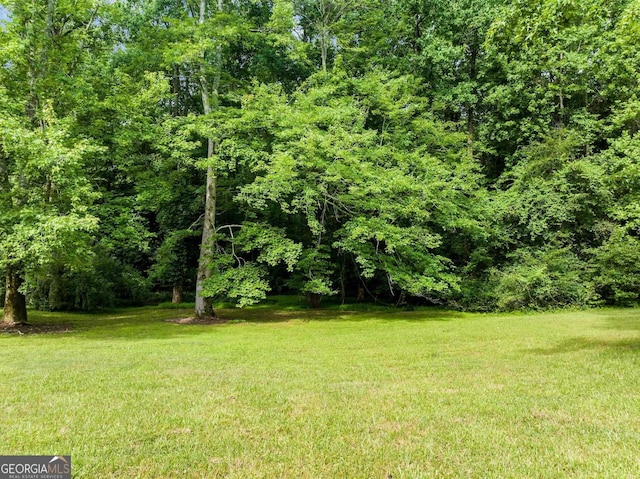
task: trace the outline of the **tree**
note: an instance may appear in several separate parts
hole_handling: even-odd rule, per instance
[[[102,7],[99,1],[68,2],[63,0],[51,0],[41,3],[5,2],[9,19],[0,31],[0,110],[0,148],[2,207],[0,265],[6,272],[6,296],[2,322],[7,323],[23,323],[27,317],[23,282],[34,271],[56,260],[72,266],[87,255],[87,243],[96,226],[96,218],[89,213],[88,207],[95,196],[82,168],[85,157],[97,154],[98,150],[89,139],[75,136],[73,106],[81,101],[78,92],[85,80],[78,73],[90,57],[86,52],[88,47],[94,48],[94,55],[99,53],[100,26],[97,20]]]
[[[483,111],[482,80],[490,79],[492,60],[487,57],[485,46],[486,35],[502,2],[498,0],[485,1],[471,0],[442,1],[438,0],[412,0],[405,2],[399,2],[395,8],[400,19],[402,43],[411,47],[406,53],[409,62],[397,64],[402,68],[407,68],[430,86],[431,90],[428,94],[433,100],[433,108],[442,120],[459,122],[461,131],[466,131],[469,151],[473,153],[474,142],[477,138],[476,127],[482,120]]]
[[[302,292],[318,295],[333,293],[339,280],[342,257],[347,258],[363,282],[372,281],[384,285],[390,295],[398,300],[404,293],[427,298],[434,298],[456,289],[458,281],[448,258],[435,252],[442,243],[441,231],[454,228],[460,235],[476,221],[469,213],[476,177],[464,147],[464,136],[443,129],[426,114],[422,100],[412,94],[417,81],[410,77],[398,77],[376,72],[359,79],[352,79],[336,66],[329,77],[323,74],[313,77],[293,96],[288,108],[282,99],[270,154],[254,182],[243,188],[242,197],[258,211],[277,205],[299,231],[289,231],[304,247],[297,269],[301,280],[299,287]]]
[[[521,149],[517,166],[504,174],[499,185],[504,188],[495,194],[494,211],[500,234],[495,237],[494,264],[489,285],[493,281],[493,294],[495,305],[502,309],[562,307],[569,305],[588,306],[597,298],[590,274],[591,249],[597,246],[602,239],[601,225],[611,199],[604,171],[593,156],[583,156],[583,143],[579,135],[569,130],[555,130],[549,137]]]
[[[56,261],[69,265],[77,264],[86,258],[88,242],[97,224],[96,218],[88,212],[87,206],[94,197],[90,184],[82,172],[83,156],[92,150],[89,142],[74,142],[67,147],[68,131],[51,113],[41,113],[42,128],[34,130],[24,121],[6,116],[4,109],[4,118],[0,122],[0,158],[2,177],[0,189],[2,209],[0,251],[0,265],[6,270],[6,295],[2,322],[8,324],[25,323],[27,319],[26,301],[22,287],[27,275]]]
[[[495,84],[486,86],[486,101],[492,112],[484,121],[481,134],[490,150],[506,158],[508,169],[518,158],[518,149],[551,135],[553,129],[571,129],[580,137],[585,155],[596,153],[606,146],[603,136],[605,131],[603,119],[607,117],[610,106],[605,94],[608,87],[601,81],[602,71],[608,61],[604,53],[619,15],[621,2],[603,0],[577,1],[541,1],[518,0],[502,7],[491,27],[487,39],[488,54],[494,59],[497,72]]]
[[[634,242],[625,234],[625,207],[634,190],[614,185],[632,185],[634,175],[627,154],[634,149],[627,140],[633,135],[633,96],[637,89],[635,49],[629,47],[633,42],[632,2],[531,2],[524,0],[507,5],[491,27],[487,47],[509,81],[489,88],[487,101],[495,107],[482,127],[487,144],[507,157],[506,168],[498,185],[505,190],[497,194],[498,218],[502,225],[500,253],[496,250],[493,257],[503,265],[493,271],[497,284],[495,294],[503,307],[544,307],[550,304],[590,304],[599,295],[609,301],[627,301],[636,297],[632,248]]]
[[[329,54],[331,49],[335,49],[342,19],[357,6],[355,0],[301,0],[297,5],[299,14],[299,18],[307,41],[317,43],[319,48],[320,60],[320,70],[326,74],[329,64]]]
[[[196,287],[196,315],[212,317],[211,296],[231,289],[223,285],[240,273],[234,265],[229,247],[237,254],[241,251],[242,234],[238,235],[248,217],[232,207],[234,192],[251,174],[247,163],[253,160],[226,151],[243,132],[233,132],[241,95],[255,76],[278,80],[290,85],[296,82],[296,51],[290,26],[294,12],[287,1],[276,2],[272,10],[265,4],[248,1],[209,4],[203,1],[179,2],[168,0],[152,4],[134,1],[134,14],[126,33],[128,40],[123,50],[121,69],[139,77],[141,68],[157,71],[169,82],[171,97],[159,100],[165,109],[164,114],[146,116],[155,120],[141,127],[140,136],[153,137],[136,154],[139,171],[134,176],[141,205],[156,225],[159,246],[151,273],[155,281],[166,281],[170,275],[168,265],[186,272],[184,260],[178,266],[174,260],[179,256],[187,262],[192,253],[178,250],[192,240],[175,242],[176,238],[190,238],[189,230],[202,228]],[[202,210],[193,216],[194,201],[189,202],[188,196],[201,193],[203,198]],[[180,205],[181,217],[166,214],[177,207],[177,201]],[[198,182],[197,176],[205,172],[204,185]],[[168,185],[173,194],[159,191]],[[265,65],[266,60],[273,60],[273,65]]]

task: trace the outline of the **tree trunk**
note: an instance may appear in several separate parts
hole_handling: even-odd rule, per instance
[[[414,29],[412,41],[413,46],[413,50],[415,54],[421,54],[422,48],[420,44],[420,40],[422,35],[421,26],[422,28],[423,19],[422,15],[416,13],[414,20]]]
[[[55,0],[48,0],[47,5],[46,23],[47,27],[47,36],[52,39],[55,35],[53,23],[53,19],[55,10],[56,3]]]
[[[216,193],[217,179],[214,170],[210,165],[207,169],[204,219],[196,285],[196,296],[195,313],[197,317],[214,317],[215,313],[212,304],[212,299],[203,296],[204,283],[211,275],[210,265],[214,250],[213,240],[215,231],[216,203]],[[200,77],[199,81],[204,114],[208,115],[212,109],[212,103],[209,93],[209,86],[205,72],[205,53],[203,51],[200,68]],[[217,105],[217,98],[220,80],[221,58],[221,51],[218,46],[216,53],[217,72],[213,84],[212,94]],[[202,26],[205,21],[207,0],[200,0],[199,22]],[[212,158],[214,151],[214,143],[212,138],[207,138],[207,158]],[[223,8],[222,0],[217,1],[218,12]]]
[[[54,267],[51,273],[51,281],[49,285],[48,300],[48,306],[51,311],[64,310],[64,291],[62,281],[63,270],[62,267]]]
[[[180,73],[178,64],[174,64],[173,68],[172,79],[173,108],[173,116],[180,116],[180,80]]]
[[[346,297],[346,262],[345,257],[346,256],[342,255],[341,267],[340,278],[340,300],[342,305],[346,304],[345,303]]]
[[[27,324],[27,320],[26,297],[18,290],[23,281],[15,267],[8,266],[6,273],[6,288],[4,308],[2,317],[0,323],[7,325]]]
[[[323,0],[318,3],[316,7],[318,10],[320,16],[319,25],[320,34],[319,35],[321,54],[321,67],[323,74],[327,72],[328,41],[330,24],[329,26],[329,12],[328,14],[329,7],[326,1]]]
[[[320,308],[321,301],[322,295],[318,293],[314,293],[308,292],[306,294],[306,298],[308,306],[313,309],[317,309]]]
[[[207,170],[206,189],[204,221],[201,242],[196,285],[196,295],[195,314],[199,317],[211,317],[215,316],[211,298],[203,296],[204,283],[211,275],[211,270],[210,266],[212,259],[214,246],[213,239],[215,228],[216,202],[216,179],[213,170],[210,166]],[[209,153],[208,158],[212,155],[213,143],[209,138]]]
[[[175,304],[179,304],[183,302],[183,286],[180,282],[180,284],[174,284],[173,286],[172,299],[172,303]]]
[[[327,67],[328,45],[328,32],[322,32],[320,36],[321,50],[321,64],[322,72],[325,73],[327,72]]]

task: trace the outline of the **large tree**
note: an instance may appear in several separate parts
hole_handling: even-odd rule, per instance
[[[425,110],[425,103],[413,93],[419,88],[417,79],[376,72],[359,79],[351,79],[338,67],[328,76],[322,73],[311,78],[287,103],[285,98],[271,113],[280,119],[273,125],[271,153],[259,167],[257,179],[243,189],[242,198],[259,211],[278,207],[285,216],[289,234],[304,247],[291,284],[310,295],[312,305],[317,298],[343,288],[345,266],[355,274],[356,281],[365,286],[382,285],[387,295],[399,300],[407,294],[435,300],[457,288],[455,266],[439,249],[448,231],[455,231],[458,236],[469,236],[477,224],[473,206],[478,178],[465,146],[465,136],[441,127]]]
[[[242,94],[257,79],[278,80],[291,89],[302,73],[297,68],[296,58],[304,58],[304,54],[296,51],[292,30],[294,12],[290,3],[281,0],[273,5],[255,1],[227,2],[164,0],[156,3],[131,2],[131,14],[124,32],[126,40],[120,56],[120,69],[141,82],[141,69],[159,72],[170,87],[170,96],[157,102],[165,108],[164,115],[155,115],[149,124],[136,120],[135,124],[144,129],[136,132],[149,139],[134,154],[139,164],[135,176],[137,196],[155,224],[160,244],[151,273],[154,280],[160,284],[171,281],[178,291],[193,253],[180,250],[192,244],[191,230],[200,229],[201,237],[197,266],[195,314],[206,317],[214,315],[211,295],[221,289],[228,290],[241,270],[246,277],[250,270],[223,267],[231,256],[226,254],[228,245],[234,244],[234,252],[238,252],[238,233],[248,218],[242,210],[235,210],[232,203],[235,190],[251,177],[250,158],[231,159],[227,151],[230,146]],[[197,201],[188,202],[188,195],[198,195],[202,198],[201,210],[193,216],[193,206]],[[169,210],[180,210],[183,215],[170,217]],[[130,144],[135,151],[135,140],[129,133]],[[171,192],[161,190],[171,186]]]
[[[0,186],[2,211],[0,223],[0,266],[6,271],[6,295],[2,323],[24,323],[27,317],[23,283],[30,273],[52,262],[71,264],[78,262],[86,252],[88,234],[95,229],[96,220],[87,209],[94,196],[83,170],[83,163],[87,157],[99,153],[90,140],[74,134],[75,126],[74,106],[83,101],[80,91],[87,86],[81,73],[85,65],[101,52],[99,42],[101,1],[72,2],[63,0],[29,3],[14,1],[4,3],[8,17],[0,31]]]

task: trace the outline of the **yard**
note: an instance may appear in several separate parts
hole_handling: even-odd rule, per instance
[[[96,315],[30,312],[31,323],[67,325],[46,334],[0,334],[0,453],[7,455],[72,455],[74,478],[328,478],[535,477],[640,478],[640,310],[606,309],[545,314],[495,315],[422,310],[413,312],[380,309],[352,312],[337,308],[314,311],[272,306],[221,311],[230,322],[216,325],[179,325],[164,320],[189,315],[189,310],[146,307]]]

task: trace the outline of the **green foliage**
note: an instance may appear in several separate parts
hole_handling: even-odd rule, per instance
[[[189,261],[190,244],[190,240],[199,236],[198,233],[191,230],[175,230],[170,232],[156,251],[153,265],[149,271],[149,279],[157,284],[167,287],[184,283],[195,276],[192,265],[194,261]]]
[[[511,256],[508,265],[492,272],[493,294],[496,307],[502,310],[561,308],[568,306],[586,307],[592,305],[596,297],[593,285],[589,278],[587,264],[566,248],[548,248],[540,250],[529,250],[521,249]]]
[[[94,311],[117,306],[139,306],[145,304],[150,294],[150,285],[148,280],[132,266],[122,262],[98,250],[93,256],[90,262],[84,264],[81,268],[71,269],[63,264],[53,264],[25,277],[30,306],[40,310]]]
[[[593,303],[597,298],[592,270],[589,266],[591,248],[601,241],[600,221],[612,199],[607,185],[605,172],[594,157],[581,156],[581,138],[570,130],[559,130],[554,135],[520,150],[518,163],[502,180],[508,187],[496,196],[496,210],[500,215],[497,219],[502,229],[496,246],[506,254],[503,265],[493,269],[491,294],[498,308],[507,309],[576,306],[583,307]]]
[[[90,183],[82,170],[85,156],[96,151],[94,146],[85,141],[71,142],[67,124],[56,119],[51,109],[47,109],[46,116],[41,120],[47,127],[38,129],[30,129],[19,119],[9,117],[0,122],[0,146],[5,177],[1,190],[3,213],[0,223],[0,265],[22,264],[31,269],[42,267],[51,262],[57,260],[72,264],[79,264],[87,260],[89,235],[97,229],[97,219],[89,212],[89,207],[97,195],[92,191]]]
[[[593,251],[597,274],[595,280],[602,297],[612,303],[626,305],[637,303],[640,292],[640,285],[638,273],[638,236],[640,232],[640,169],[637,162],[640,157],[640,140],[638,136],[626,133],[611,143],[611,147],[600,155],[600,163],[607,173],[606,180],[615,200],[609,205],[608,220],[601,229],[604,241]]]
[[[216,298],[228,298],[236,302],[237,306],[242,307],[254,304],[266,298],[266,293],[270,288],[264,270],[255,264],[243,262],[238,267],[233,267],[234,258],[227,256],[221,256],[212,262],[211,266],[214,270],[214,274],[204,282],[204,296]]]
[[[292,271],[300,254],[301,246],[285,237],[283,230],[264,224],[247,222],[243,225],[230,225],[219,229],[223,231],[228,230],[228,235],[219,234],[217,241],[217,253],[210,263],[213,273],[211,277],[205,281],[203,295],[207,297],[230,300],[234,302],[240,307],[248,306],[266,298],[266,293],[271,289],[267,276],[267,267],[284,263],[288,271]],[[239,228],[238,232],[234,233],[235,228]]]
[[[605,0],[590,0],[585,2],[545,0],[541,1],[519,0],[505,5],[499,13],[489,31],[487,41],[488,53],[494,60],[501,74],[496,83],[487,90],[486,102],[495,111],[481,127],[483,136],[494,151],[504,154],[508,162],[517,160],[511,157],[519,148],[547,137],[553,129],[567,127],[578,133],[587,154],[600,148],[605,130],[603,120],[608,113],[609,104],[603,83],[610,82],[617,83],[616,75],[602,82],[602,74],[609,59],[602,56],[602,52],[608,48],[619,13],[619,3]]]
[[[540,142],[532,144],[521,150],[519,164],[503,177],[504,184],[509,186],[498,197],[498,209],[508,230],[504,234],[513,243],[521,242],[542,245],[554,241],[578,248],[585,248],[597,241],[595,226],[611,200],[611,194],[605,183],[605,170],[591,157],[585,157],[580,154],[581,147],[579,135],[569,130],[561,130]]]
[[[597,269],[595,281],[602,297],[616,304],[628,306],[637,304],[640,299],[640,240],[635,234],[631,234],[622,228],[617,228],[604,244],[598,248],[595,257],[595,262]]]
[[[304,250],[298,263],[297,264],[296,273],[289,282],[289,285],[300,292],[328,296],[338,293],[333,287],[332,274],[336,265],[332,264],[329,248],[324,245],[320,245],[317,247]]]
[[[464,154],[464,138],[442,129],[419,109],[420,99],[412,95],[417,81],[409,77],[396,78],[377,72],[359,79],[350,79],[338,69],[329,77],[313,77],[295,97],[291,107],[275,109],[284,113],[273,128],[272,153],[266,162],[258,164],[258,177],[243,189],[241,197],[256,209],[276,203],[284,215],[303,217],[307,238],[303,242],[306,248],[299,268],[308,283],[297,281],[302,291],[328,293],[337,279],[338,256],[352,256],[361,276],[370,278],[379,273],[385,277],[392,294],[397,290],[423,296],[444,292],[456,287],[456,277],[449,272],[450,261],[432,251],[441,245],[440,231],[450,228],[464,230],[475,222],[468,214],[471,200],[463,192],[473,190],[474,172]],[[449,146],[443,153],[442,144]]]
[[[243,306],[262,300],[268,291],[304,293],[308,298],[339,294],[340,301],[362,297],[362,288],[377,300],[399,304],[442,304],[471,309],[582,306],[598,302],[632,305],[639,300],[637,239],[640,235],[640,76],[640,7],[637,0],[477,0],[380,2],[372,0],[205,1],[202,16],[199,1],[65,0],[30,2],[4,1],[0,29],[0,270],[14,271],[32,306],[89,309],[124,301],[142,302],[149,293],[165,298],[169,288],[192,288],[198,271],[212,273],[203,294]]]
[[[245,222],[242,226],[237,238],[231,238],[239,251],[249,253],[253,252],[255,257],[255,261],[270,266],[275,266],[281,263],[285,264],[288,271],[292,271],[300,256],[301,250],[301,245],[287,238],[283,228],[278,228],[262,223]]]

